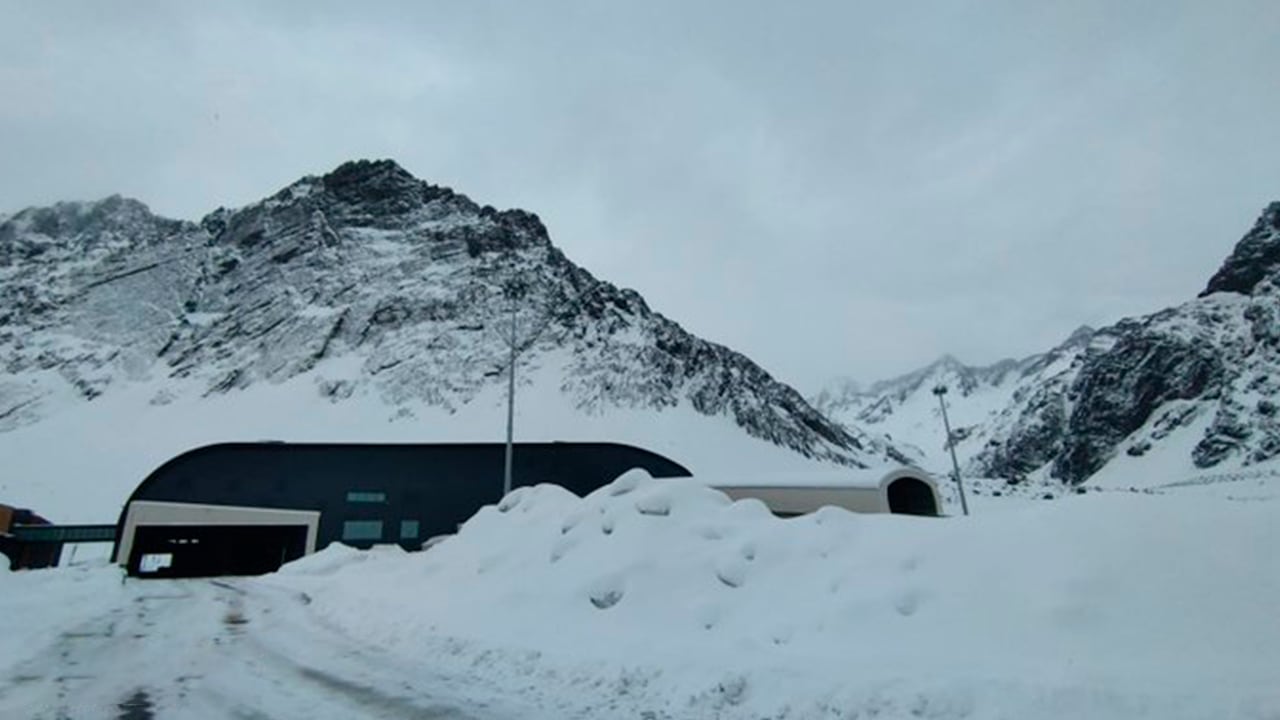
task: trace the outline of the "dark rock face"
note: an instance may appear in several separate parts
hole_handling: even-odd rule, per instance
[[[1029,404],[997,436],[999,451],[980,454],[975,461],[974,472],[998,473],[1041,466],[1049,460],[1053,476],[1071,483],[1082,483],[1121,451],[1138,458],[1195,421],[1205,426],[1189,457],[1196,467],[1209,468],[1233,459],[1247,465],[1280,456],[1280,428],[1271,396],[1280,389],[1280,294],[1276,282],[1280,269],[1280,203],[1271,204],[1209,283],[1208,289],[1197,300],[1142,318],[1123,321],[1098,333],[1099,338],[1079,358],[1078,365],[1057,391],[1047,384],[1038,392],[1060,399]]]
[[[1111,458],[1118,443],[1143,426],[1157,408],[1172,400],[1201,398],[1208,391],[1219,392],[1226,372],[1212,345],[1202,340],[1145,332],[1141,325],[1117,330],[1118,340],[1110,349],[1091,356],[1084,364],[1071,389],[1075,401],[1072,413],[1065,427],[1061,450],[1054,460],[1054,475],[1070,482],[1080,482],[1095,472]]]
[[[1084,482],[1121,451],[1137,458],[1207,413],[1213,416],[1192,451],[1190,458],[1197,467],[1208,468],[1235,457],[1247,465],[1280,455],[1280,431],[1269,403],[1246,400],[1273,387],[1272,378],[1280,367],[1280,346],[1270,339],[1272,330],[1246,318],[1265,314],[1278,298],[1268,291],[1247,300],[1225,295],[1206,298],[1139,320],[1128,320],[1099,332],[1104,341],[1095,343],[1082,354],[1070,375],[1036,389],[1040,399],[1017,409],[1017,419],[995,434],[994,447],[977,455],[972,471],[1000,476],[1033,470],[1049,462],[1052,476],[1070,483]]]
[[[855,387],[819,396],[818,406],[871,428],[883,427],[903,408],[923,408],[917,397],[933,383],[944,381],[952,387],[951,405],[961,410],[969,394],[1000,396],[1003,409],[966,427],[956,443],[971,475],[1014,479],[1041,470],[1066,483],[1083,483],[1120,454],[1139,458],[1177,437],[1178,448],[1196,468],[1211,468],[1231,461],[1246,465],[1280,457],[1280,319],[1280,203],[1272,203],[1237,246],[1199,298],[1179,306],[1094,331],[1085,327],[1051,352],[984,368],[965,367],[948,357],[920,371],[861,390]],[[893,441],[909,448],[916,440],[896,435]],[[916,423],[937,435],[931,418]]]
[[[464,196],[418,180],[391,161],[346,163],[325,176],[304,178],[259,203],[235,210],[218,209],[196,224],[159,219],[135,201],[120,199],[26,210],[0,223],[0,424],[0,430],[41,419],[44,406],[68,387],[85,400],[130,379],[163,376],[206,395],[224,393],[262,382],[280,382],[314,370],[319,394],[338,403],[357,394],[376,394],[392,407],[413,400],[454,411],[500,380],[508,352],[503,340],[514,296],[518,296],[522,373],[556,362],[562,391],[585,414],[620,408],[664,408],[686,403],[701,413],[729,416],[748,434],[812,458],[858,466],[895,456],[888,446],[830,422],[797,394],[739,353],[696,337],[650,309],[638,294],[598,280],[555,249],[536,214],[481,207]],[[344,358],[320,370],[322,360]]]
[[[1064,386],[1060,383],[1049,382],[1034,388],[1017,417],[1017,422],[1008,433],[991,439],[975,459],[974,464],[982,468],[982,475],[1005,478],[1019,478],[1050,462],[1061,453],[1067,420]]]
[[[1252,229],[1241,240],[1219,270],[1214,274],[1201,296],[1217,292],[1232,292],[1244,294],[1251,294],[1260,281],[1280,270],[1280,201],[1267,207]]]

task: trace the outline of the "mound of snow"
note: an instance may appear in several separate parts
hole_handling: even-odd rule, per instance
[[[350,566],[385,556],[394,556],[403,555],[404,551],[397,545],[379,545],[367,551],[359,550],[341,543],[332,543],[323,550],[288,563],[281,567],[278,572],[285,575],[320,576],[330,575]]]
[[[656,481],[635,472],[582,499],[551,485],[521,489],[477,514],[456,536],[426,552],[346,564],[330,575],[267,578],[311,594],[315,612],[400,654],[459,667],[501,683],[519,682],[536,700],[596,716],[855,717],[859,713],[940,717],[1205,717],[1280,711],[1274,672],[1280,665],[1280,623],[1275,622],[1274,598],[1280,597],[1280,567],[1271,555],[1280,542],[1275,504],[1103,492],[961,520],[854,514],[833,508],[783,521],[755,501],[732,503],[722,494],[692,481]]]

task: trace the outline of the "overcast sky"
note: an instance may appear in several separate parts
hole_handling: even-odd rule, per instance
[[[390,157],[419,177],[466,193],[479,203],[537,211],[567,255],[600,277],[639,290],[654,307],[696,333],[738,349],[807,393],[840,374],[867,381],[910,370],[947,351],[973,364],[1045,350],[1077,328],[1155,310],[1193,297],[1268,201],[1280,200],[1280,2],[743,2],[481,2],[469,0],[364,3],[26,2],[0,0],[0,213],[65,199],[94,199],[116,192],[138,198],[160,214],[194,220],[217,206],[241,206],[348,159]]]

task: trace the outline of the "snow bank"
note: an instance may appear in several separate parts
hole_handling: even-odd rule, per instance
[[[422,554],[369,556],[364,562],[338,562],[331,573],[283,574],[263,580],[307,591],[325,618],[400,655],[448,665],[524,690],[536,704],[602,717],[858,717],[858,713],[926,717],[1274,717],[1279,710],[1280,635],[1275,603],[1280,594],[1280,530],[1274,504],[1108,493],[1026,506],[983,517],[944,519],[862,515],[831,509],[791,520],[777,520],[757,501],[730,503],[722,494],[692,482],[655,481],[635,472],[583,499],[551,485],[521,489],[477,514],[457,536]]]
[[[283,575],[316,576],[330,575],[350,566],[388,555],[403,555],[404,551],[397,545],[380,545],[368,551],[362,551],[340,543],[332,543],[322,551],[296,560],[282,567],[278,572]]]

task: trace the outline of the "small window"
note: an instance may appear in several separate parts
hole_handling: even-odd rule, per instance
[[[419,520],[402,520],[400,524],[400,537],[402,540],[407,539],[417,539],[419,536]]]
[[[386,492],[364,491],[349,491],[346,496],[348,502],[353,503],[386,503]]]
[[[383,525],[382,521],[344,521],[342,539],[359,541],[368,540],[381,540],[383,532]]]

